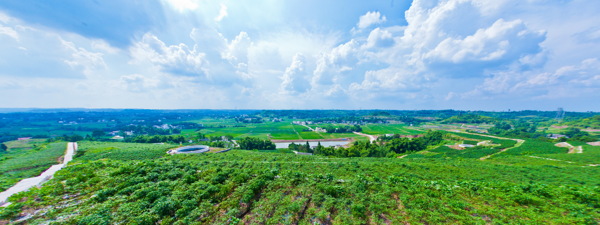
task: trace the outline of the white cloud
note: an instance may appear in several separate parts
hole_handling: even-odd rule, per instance
[[[144,92],[148,90],[149,88],[153,88],[157,86],[158,85],[158,81],[153,79],[149,79],[139,74],[132,74],[130,75],[125,75],[120,77],[120,81],[123,87],[127,90],[133,92]]]
[[[9,27],[1,26],[0,24],[0,35],[6,35],[16,40],[17,41],[19,41],[19,35],[13,28]]]
[[[535,55],[538,44],[543,40],[543,33],[530,31],[526,27],[521,20],[507,21],[499,19],[488,28],[482,28],[478,30],[472,35],[467,36],[463,39],[457,39],[452,37],[448,37],[442,41],[431,51],[425,54],[425,58],[432,58],[437,60],[448,61],[454,63],[459,63],[467,61],[492,61],[502,59],[513,54],[513,60],[520,58],[522,54],[529,54],[532,50]]]
[[[87,75],[91,74],[93,70],[94,71],[99,69],[103,69],[108,68],[104,60],[102,53],[96,52],[91,52],[83,48],[74,46],[76,45],[72,42],[66,41],[61,39],[62,46],[70,52],[72,52],[70,59],[66,59],[63,61],[71,67],[71,68],[79,70],[80,69]]]
[[[225,18],[228,14],[227,10],[227,6],[223,4],[220,4],[220,7],[219,14],[213,19],[217,22],[219,22]]]
[[[370,48],[377,47],[381,47],[383,48],[392,46],[394,43],[393,37],[391,33],[385,29],[375,28],[375,29],[371,31],[367,39],[366,47]]]
[[[196,10],[199,6],[199,4],[197,0],[163,0],[170,6],[176,10],[180,12],[191,11]]]
[[[302,93],[307,91],[309,87],[309,84],[307,80],[308,73],[306,69],[305,62],[305,58],[303,54],[299,53],[294,56],[294,57],[290,66],[286,68],[286,69],[282,77],[281,76],[282,82],[280,88],[280,93],[285,94],[297,94]]]
[[[204,53],[200,52],[195,48],[190,49],[186,44],[181,43],[177,45],[167,45],[157,37],[149,33],[144,35],[141,41],[136,43],[130,50],[135,62],[150,62],[159,67],[164,72],[176,75],[200,77],[204,77],[208,75],[208,71],[206,67],[208,63]]]
[[[386,17],[381,15],[380,12],[376,12],[370,11],[363,15],[359,18],[359,22],[357,23],[357,27],[360,29],[364,29],[372,25],[379,24],[386,22]]]
[[[246,32],[240,32],[227,46],[225,50],[221,53],[221,57],[229,61],[236,69],[239,72],[247,75],[248,65],[248,50],[251,46],[252,42],[250,38]]]

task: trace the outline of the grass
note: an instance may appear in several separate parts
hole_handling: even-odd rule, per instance
[[[165,144],[153,144],[131,143],[109,142],[92,142],[84,141],[78,143],[78,150],[76,156],[77,159],[84,160],[98,160],[102,159],[125,160],[139,160],[156,159],[164,156],[169,149],[177,147],[177,145]]]
[[[22,179],[37,176],[52,165],[60,163],[58,159],[63,155],[66,149],[66,142],[50,143],[41,143],[41,141],[33,139],[33,140],[7,142],[6,145],[9,146],[9,152],[1,155],[0,164],[0,190],[3,191],[7,189]]]
[[[453,149],[447,146],[441,146],[434,149],[423,152],[413,154],[406,156],[409,158],[470,158],[474,159],[483,157],[484,156],[496,153],[500,151],[499,149],[485,148],[486,149],[471,148],[467,148],[463,150],[459,150]]]
[[[363,132],[362,133],[375,135],[380,134],[391,134],[410,135],[414,135],[424,133],[421,131],[417,130],[408,128],[408,126],[403,124],[368,124],[366,125],[362,125]]]
[[[448,132],[458,136],[465,138],[477,140],[477,141],[490,140],[495,144],[500,144],[499,146],[495,146],[494,149],[501,149],[508,148],[514,146],[517,142],[513,140],[508,139],[504,139],[491,137],[474,134],[466,133]]]
[[[583,153],[575,153],[569,154],[565,153],[561,154],[543,154],[539,156],[545,157],[562,160],[569,161],[579,164],[585,165],[592,164],[600,164],[600,146],[583,145]],[[562,148],[565,149],[567,148]]]
[[[89,161],[77,157],[72,165],[58,172],[55,178],[42,187],[12,197],[21,201],[0,210],[0,223],[19,218],[21,210],[48,212],[31,216],[25,223],[38,224],[51,222],[69,224],[163,223],[170,224],[356,224],[423,224],[502,224],[523,221],[533,224],[595,224],[600,217],[597,187],[600,183],[598,176],[591,176],[598,168],[570,165],[550,166],[537,159],[531,159],[535,164],[509,165],[475,159],[389,158],[335,158],[266,152],[233,150],[223,154],[182,154],[146,160],[110,160],[122,153],[109,149],[98,150],[107,160]],[[523,156],[512,156],[517,159],[528,158]]]
[[[568,153],[568,148],[557,147],[553,145],[556,143],[547,142],[534,139],[525,139],[525,142],[521,146],[514,148],[510,149],[503,153],[505,155],[529,155],[552,154]]]

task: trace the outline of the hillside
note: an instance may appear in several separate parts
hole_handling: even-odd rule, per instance
[[[526,155],[512,154],[487,160],[456,158],[409,159],[385,158],[334,158],[237,150],[218,154],[164,155],[168,146],[123,143],[111,148],[112,143],[81,142],[79,155],[70,165],[57,173],[56,177],[40,188],[12,197],[14,204],[0,210],[1,224],[30,215],[24,221],[34,224],[53,222],[60,224],[257,224],[380,224],[423,223],[446,224],[469,223],[512,223],[526,220],[530,223],[579,224],[597,224],[600,220],[600,178],[588,174],[600,174],[600,168],[581,164],[533,158]],[[587,148],[590,152],[586,159],[594,158],[598,161],[600,149]],[[544,154],[543,150],[534,154]]]
[[[563,123],[566,125],[583,128],[592,129],[600,129],[600,115],[596,115],[588,118],[579,119],[574,121]]]

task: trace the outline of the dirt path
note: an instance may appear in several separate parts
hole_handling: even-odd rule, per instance
[[[511,139],[509,140],[514,140],[518,142],[512,147],[507,148],[503,149],[500,151],[499,152],[488,155],[485,156],[480,158],[480,160],[485,160],[491,157],[492,156],[502,153],[513,148],[516,148],[521,146],[525,141],[526,140],[518,139]],[[510,139],[508,138],[504,138],[496,137],[494,138],[505,139]],[[488,137],[492,137],[494,136],[490,136]]]
[[[566,142],[561,142],[556,144],[555,145],[555,146],[560,147],[564,147],[569,149],[568,152],[569,154],[576,153],[583,153],[583,147],[581,146],[576,146],[576,147]]]
[[[542,157],[536,156],[528,156],[532,158],[545,159],[543,160],[557,161],[570,163],[574,163],[575,162],[569,161],[561,160],[549,158]]]
[[[482,134],[470,133],[456,130],[452,132],[462,133],[487,137],[499,139],[512,140],[518,142],[512,147],[507,148],[500,150],[500,151],[480,158],[480,160],[485,160],[495,155],[500,154],[508,150],[519,147],[525,142],[525,140],[519,139],[508,138]]]
[[[27,190],[35,186],[39,186],[44,182],[52,178],[55,173],[59,170],[66,166],[67,163],[73,159],[73,155],[77,148],[77,142],[69,142],[67,145],[66,154],[64,155],[64,159],[63,163],[54,165],[52,166],[37,177],[27,178],[22,180],[10,188],[0,194],[0,205],[3,207],[11,204],[7,202],[7,199],[14,194]]]
[[[370,135],[359,132],[352,132],[355,134],[363,136],[368,137],[371,143],[374,143],[376,141],[377,137],[373,135]]]

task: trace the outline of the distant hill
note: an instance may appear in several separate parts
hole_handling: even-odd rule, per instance
[[[600,129],[600,115],[596,115],[591,117],[577,120],[564,123],[566,125],[577,127],[593,129]]]
[[[463,115],[458,115],[450,117],[444,120],[443,119],[443,123],[492,123],[496,121],[498,119],[492,118],[494,117],[483,116],[475,114],[461,114]]]

